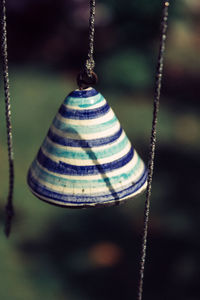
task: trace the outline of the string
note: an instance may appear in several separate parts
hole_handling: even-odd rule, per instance
[[[88,77],[91,77],[92,75],[93,70],[95,66],[94,57],[93,58],[94,52],[94,36],[95,28],[94,24],[95,20],[95,11],[96,1],[94,0],[90,0],[90,9],[89,26],[89,42],[88,57],[85,64],[86,74],[87,72]]]
[[[7,39],[6,14],[6,0],[0,0],[1,18],[1,49],[2,59],[3,75],[4,85],[5,107],[5,114],[6,118],[7,136],[8,155],[9,169],[9,187],[6,208],[5,206],[6,212],[5,229],[5,233],[8,238],[11,230],[11,225],[12,219],[14,215],[13,200],[14,178],[14,160],[13,147],[12,134],[11,115],[10,92],[9,82],[8,63]]]
[[[149,159],[148,166],[148,171],[147,188],[145,205],[144,214],[144,222],[142,242],[142,246],[140,262],[139,276],[138,295],[137,299],[142,300],[143,292],[144,271],[146,256],[147,241],[148,229],[149,218],[150,208],[150,200],[152,188],[152,181],[154,166],[155,151],[156,143],[156,128],[157,124],[159,107],[161,87],[162,82],[163,70],[163,64],[165,48],[166,37],[168,21],[168,14],[169,2],[165,0],[163,6],[163,11],[161,27],[161,31],[160,44],[158,58],[155,85],[154,103],[153,114],[152,127],[150,143]]]
[[[84,66],[84,69],[78,74],[77,79],[77,83],[79,87],[79,89],[83,89],[87,88],[96,84],[98,80],[98,78],[95,72],[93,71],[95,66],[94,55],[94,43],[95,23],[95,11],[96,1],[94,0],[90,0],[89,3],[90,7],[89,24],[89,45],[88,50],[87,59]]]

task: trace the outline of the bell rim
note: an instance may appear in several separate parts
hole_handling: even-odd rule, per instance
[[[126,202],[130,199],[132,198],[136,198],[141,195],[146,191],[147,183],[147,179],[142,186],[134,193],[126,196],[120,199],[115,199],[99,202],[94,202],[88,203],[82,204],[84,203],[78,204],[77,203],[73,204],[71,203],[66,201],[64,205],[62,201],[61,203],[61,200],[59,204],[59,200],[54,200],[46,199],[37,193],[29,186],[29,188],[33,195],[37,197],[40,201],[41,200],[46,203],[55,206],[65,208],[81,209],[88,208],[97,208],[113,206],[117,206]]]

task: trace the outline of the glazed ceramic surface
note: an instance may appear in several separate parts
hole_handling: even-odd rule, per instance
[[[31,190],[38,198],[57,205],[75,207],[86,207],[100,205],[112,204],[134,196],[146,189],[147,171],[144,164],[132,146],[114,113],[102,95],[92,88],[84,90],[76,90],[70,93],[61,106],[36,157],[31,166],[28,173],[28,183]]]

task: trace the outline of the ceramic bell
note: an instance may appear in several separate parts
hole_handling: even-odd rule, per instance
[[[147,169],[135,150],[132,146],[114,113],[102,95],[93,88],[89,88],[84,90],[75,90],[68,95],[61,106],[36,157],[31,166],[28,173],[28,184],[33,194],[44,201],[61,206],[70,207],[92,207],[102,205],[114,204],[137,195],[145,189],[147,184]]]

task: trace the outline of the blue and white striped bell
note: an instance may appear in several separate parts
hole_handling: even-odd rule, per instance
[[[137,195],[145,189],[147,184],[147,171],[143,162],[133,148],[114,113],[102,95],[92,88],[82,90],[75,90],[68,95],[61,106],[36,157],[31,166],[28,173],[28,184],[34,195],[43,200],[53,204],[69,207],[92,207],[102,205],[114,204]]]

